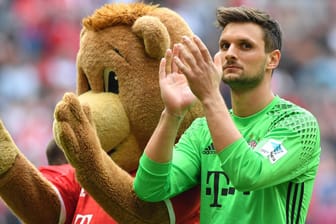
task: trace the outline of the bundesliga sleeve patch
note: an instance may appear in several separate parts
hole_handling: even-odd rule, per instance
[[[269,139],[258,151],[258,152],[269,159],[272,164],[273,164],[287,153],[287,152],[286,148],[282,145],[282,142],[273,139]]]

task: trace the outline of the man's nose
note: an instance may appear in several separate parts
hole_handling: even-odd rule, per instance
[[[237,57],[237,49],[234,45],[230,45],[230,46],[226,51],[226,55],[225,57],[227,60],[232,59],[236,59]]]

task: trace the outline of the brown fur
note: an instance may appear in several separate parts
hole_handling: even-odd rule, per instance
[[[138,18],[148,14],[160,6],[158,5],[145,5],[141,3],[135,3],[125,4],[122,3],[118,4],[107,4],[100,8],[95,11],[94,14],[83,19],[82,22],[83,26],[89,30],[98,31],[104,29],[108,27],[119,25],[124,25],[131,26]]]
[[[181,40],[182,35],[192,35],[191,30],[182,18],[171,10],[153,5],[147,5],[142,3],[120,4],[105,5],[83,20],[83,27],[80,37],[80,47],[77,57],[77,95],[66,93],[55,109],[54,136],[58,146],[62,148],[69,162],[76,170],[76,176],[79,183],[101,206],[108,214],[120,223],[169,223],[168,211],[164,202],[154,203],[147,203],[138,199],[133,190],[133,178],[129,173],[137,168],[139,158],[160,117],[163,106],[160,96],[158,73],[160,59],[169,47]],[[57,195],[48,180],[43,177],[39,172],[20,152],[4,127],[0,124],[0,158],[8,158],[0,160],[0,195],[12,210],[16,214],[26,223],[57,223],[60,212],[60,202]],[[203,115],[201,105],[198,103],[187,113],[179,131],[179,135],[189,126],[192,120]],[[119,87],[119,92],[109,92],[105,90],[104,74],[106,70],[114,73]],[[199,192],[191,192],[192,196],[184,194],[180,196],[189,199],[187,203],[198,203]]]

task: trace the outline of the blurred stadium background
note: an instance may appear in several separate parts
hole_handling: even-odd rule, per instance
[[[75,59],[78,48],[79,34],[81,27],[81,19],[90,14],[97,8],[106,3],[114,3],[119,1],[89,0],[82,1],[76,0],[0,0],[0,117],[8,128],[19,148],[36,166],[47,165],[45,149],[52,136],[53,109],[66,91],[75,91],[76,73]],[[320,166],[309,214],[306,224],[327,224],[336,223],[336,122],[335,118],[336,110],[336,0],[236,0],[165,0],[155,1],[144,1],[155,3],[172,8],[182,15],[190,25],[195,33],[203,39],[213,55],[217,50],[217,44],[219,32],[214,25],[215,19],[215,9],[219,6],[232,6],[243,5],[257,7],[265,10],[272,14],[281,23],[284,33],[284,44],[282,61],[279,68],[274,75],[274,89],[276,93],[305,107],[316,115],[320,123],[323,149]],[[7,224],[14,224],[19,222],[0,200],[0,223]],[[223,96],[229,100],[227,87],[223,86]]]

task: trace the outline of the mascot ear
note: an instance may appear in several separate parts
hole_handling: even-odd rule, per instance
[[[136,20],[132,27],[133,32],[139,37],[143,39],[145,47],[146,53],[152,58],[156,58],[158,59],[163,57],[166,51],[170,45],[170,38],[169,33],[165,25],[161,22],[159,18],[151,16],[142,16]]]

